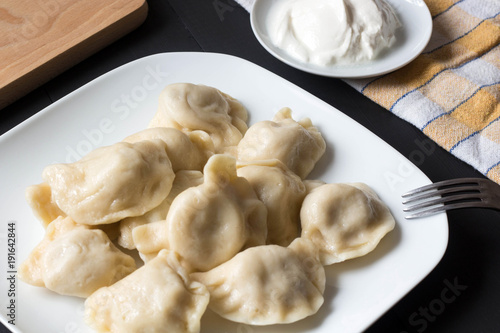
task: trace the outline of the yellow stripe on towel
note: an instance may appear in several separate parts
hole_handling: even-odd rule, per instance
[[[430,1],[428,0],[424,0],[424,1],[429,9],[431,16],[435,16],[443,12],[447,9],[451,7],[455,2],[456,1],[450,0],[434,0]]]
[[[472,129],[478,131],[482,129],[494,120],[500,116],[500,106],[496,98],[489,93],[486,89],[481,89],[472,97],[466,101],[450,114],[451,116]]]
[[[497,166],[493,168],[488,172],[486,176],[493,180],[494,181],[500,184],[500,165],[497,165]]]
[[[489,125],[481,131],[481,135],[489,140],[490,140],[500,146],[500,119],[498,119],[491,124]]]
[[[433,140],[438,143],[447,150],[450,150],[458,142],[473,134],[474,132],[472,129],[452,117],[448,115],[445,115],[436,119],[425,128],[423,132]]]

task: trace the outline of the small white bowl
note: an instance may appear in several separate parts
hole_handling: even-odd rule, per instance
[[[382,51],[376,59],[360,63],[345,65],[338,65],[320,66],[300,61],[291,56],[273,44],[266,24],[271,8],[284,0],[256,0],[250,14],[250,18],[252,29],[257,39],[268,52],[281,61],[291,66],[306,72],[329,77],[346,78],[363,78],[377,76],[391,72],[404,66],[413,60],[423,51],[430,39],[432,31],[432,19],[429,11],[423,0],[387,0],[396,13],[402,25],[396,32],[396,43],[389,49]]]

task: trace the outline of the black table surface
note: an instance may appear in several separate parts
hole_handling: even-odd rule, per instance
[[[339,110],[367,128],[408,158],[422,149],[422,143],[430,144],[431,152],[418,161],[418,167],[433,181],[462,177],[483,177],[479,172],[428,140],[419,130],[363,96],[340,79],[327,78],[305,73],[281,63],[266,52],[255,39],[251,29],[248,12],[231,0],[149,0],[149,13],[145,22],[136,30],[58,76],[14,103],[0,111],[0,135],[67,94],[105,73],[119,66],[148,55],[165,52],[196,51],[224,53],[240,57],[259,65],[306,90]],[[500,212],[490,210],[464,209],[447,213],[449,222],[449,243],[443,258],[437,266],[428,276],[370,327],[366,332],[500,332]],[[0,326],[0,331],[7,330]]]

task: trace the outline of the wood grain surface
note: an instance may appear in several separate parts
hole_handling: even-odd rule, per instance
[[[138,27],[146,18],[148,10],[146,0],[1,0],[0,5],[0,109],[4,107],[72,66]]]

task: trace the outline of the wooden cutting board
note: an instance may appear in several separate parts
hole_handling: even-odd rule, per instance
[[[1,0],[0,5],[0,109],[4,107],[92,54],[138,27],[146,19],[148,8],[146,0]]]

